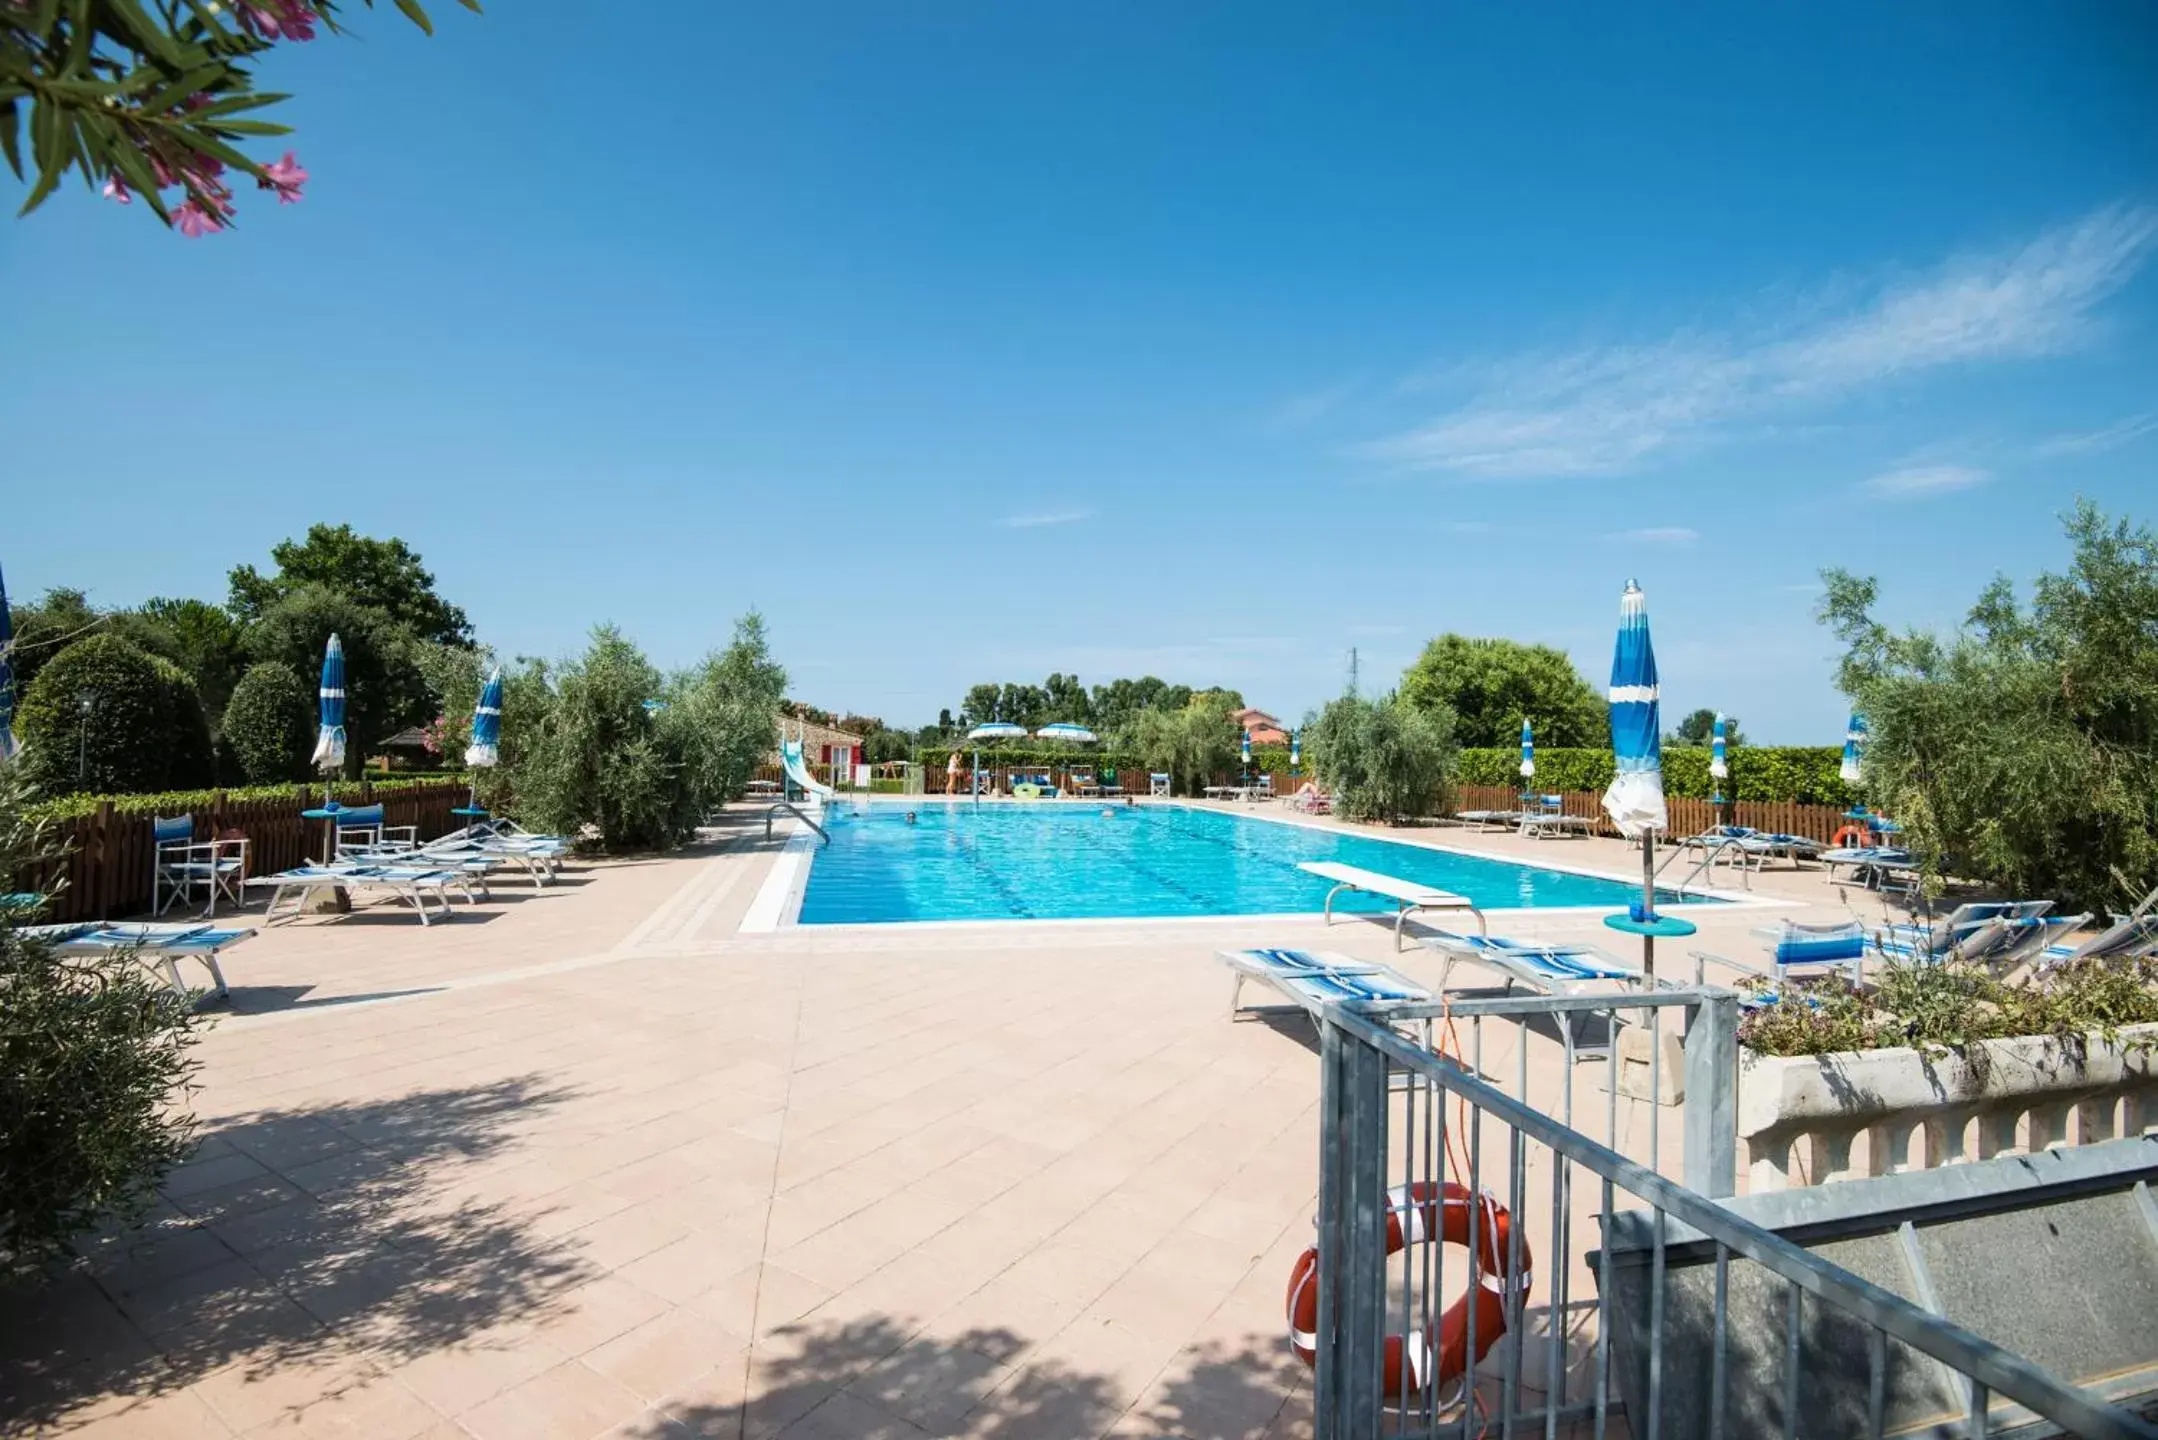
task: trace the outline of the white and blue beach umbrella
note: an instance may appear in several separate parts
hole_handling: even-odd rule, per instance
[[[998,720],[974,726],[965,737],[971,741],[1027,738],[1028,732],[1023,726]]]
[[[1301,755],[1300,744],[1300,730],[1292,730],[1291,737],[1289,760],[1291,770],[1294,771],[1300,768]]]
[[[1609,690],[1611,734],[1617,773],[1603,798],[1604,808],[1625,836],[1632,839],[1667,827],[1668,817],[1661,776],[1660,715],[1658,678],[1644,594],[1631,580],[1624,591]]]
[[[1524,717],[1520,734],[1520,752],[1519,773],[1525,780],[1535,775],[1534,746],[1532,727],[1530,720]]]
[[[1247,768],[1251,760],[1252,753],[1251,732],[1247,729],[1242,732],[1241,747],[1241,761]]]
[[[465,762],[468,767],[491,767],[498,764],[503,692],[502,671],[497,665],[492,670],[480,696],[473,718],[470,741],[465,752]]]
[[[319,693],[319,732],[312,758],[313,767],[329,772],[341,768],[345,761],[347,740],[345,726],[346,704],[344,657],[340,638],[334,632],[328,640],[321,675]]]
[[[0,579],[0,761],[12,759],[18,748],[12,729],[15,689],[12,665],[12,624],[4,586],[4,579]]]
[[[1727,729],[1725,717],[1720,712],[1714,717],[1709,772],[1712,778],[1719,780],[1728,778]]]
[[[1095,743],[1098,738],[1095,732],[1085,726],[1069,722],[1056,722],[1044,726],[1034,732],[1035,738],[1076,743]]]
[[[1864,714],[1854,710],[1850,716],[1838,775],[1845,783],[1855,785],[1862,779],[1861,761],[1868,736],[1868,725]]]

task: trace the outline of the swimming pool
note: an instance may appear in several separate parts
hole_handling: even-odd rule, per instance
[[[1640,896],[1639,884],[1308,826],[1169,805],[1095,807],[1063,804],[916,804],[911,825],[904,805],[880,804],[828,809],[830,844],[814,847],[798,917],[801,925],[919,921],[1171,917],[1319,912],[1331,885],[1295,868],[1300,861],[1332,859],[1462,894],[1480,908],[1623,907]],[[1393,907],[1373,896],[1343,895],[1336,910],[1383,911]]]

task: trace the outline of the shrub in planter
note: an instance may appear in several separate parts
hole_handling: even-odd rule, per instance
[[[193,1120],[174,1105],[194,1067],[187,1054],[198,1021],[192,1007],[124,952],[62,961],[0,911],[0,1120],[0,1270],[36,1262],[111,1214],[126,1215],[149,1198],[160,1178],[189,1148]],[[45,844],[44,832],[23,815],[24,787],[17,767],[0,766],[0,890],[21,890]]]
[[[185,788],[209,784],[215,779],[214,750],[200,700],[183,671],[113,635],[95,635],[67,646],[44,666],[23,699],[17,724],[30,780],[45,793],[56,795],[82,790],[126,792]]]
[[[297,672],[283,662],[264,661],[249,668],[235,687],[225,709],[222,736],[247,783],[269,784],[303,778],[310,753],[317,716],[316,701]]]

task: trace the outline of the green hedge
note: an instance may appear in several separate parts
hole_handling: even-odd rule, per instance
[[[73,794],[29,807],[26,813],[34,820],[66,820],[95,812],[100,802],[111,801],[116,813],[169,815],[212,807],[221,792],[228,802],[291,798],[318,804],[322,794],[321,783],[239,787],[109,795]],[[382,786],[465,789],[469,780],[462,774],[418,775],[376,781]],[[360,782],[337,781],[330,789],[340,804],[363,804],[363,790]]]
[[[1772,747],[1740,746],[1729,751],[1730,775],[1721,792],[1731,801],[1787,802],[1847,806],[1857,797],[1839,778],[1840,747]],[[1533,786],[1538,792],[1601,792],[1613,777],[1613,758],[1607,749],[1538,748]],[[1710,752],[1706,747],[1667,746],[1663,753],[1665,789],[1672,796],[1707,799],[1714,793],[1708,770]],[[1485,786],[1520,786],[1518,747],[1465,749],[1459,752],[1457,784]]]

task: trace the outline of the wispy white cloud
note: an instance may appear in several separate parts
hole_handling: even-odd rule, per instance
[[[1681,527],[1645,527],[1607,534],[1604,538],[1608,541],[1627,543],[1684,545],[1693,543],[1700,538],[1699,533],[1691,528]]]
[[[1005,517],[1001,523],[1007,528],[1021,529],[1063,525],[1077,523],[1092,518],[1095,513],[1091,508],[1060,511],[1022,514]]]
[[[1864,482],[1863,489],[1878,497],[1888,499],[1912,499],[1969,489],[1987,483],[1993,477],[1989,471],[1968,466],[1952,464],[1905,466],[1875,475]]]
[[[2030,453],[2037,458],[2056,458],[2098,453],[2114,449],[2158,431],[2158,415],[2144,414],[2131,417],[2097,430],[2059,434],[2033,445]]]
[[[1729,333],[1684,330],[1652,343],[1513,357],[1469,371],[1458,365],[1416,381],[1418,389],[1474,387],[1466,402],[1420,426],[1360,447],[1364,455],[1397,467],[1495,479],[1603,475],[1633,471],[1657,455],[1708,442],[1730,427],[1764,423],[1783,411],[1831,402],[1872,386],[1951,365],[2039,357],[2073,349],[2095,329],[2095,310],[2144,264],[2158,239],[2158,208],[2111,206],[2004,251],[1955,258],[1925,276],[1874,287],[1856,307],[1815,300],[1791,307],[1776,321]]]

